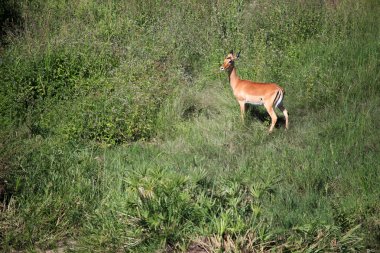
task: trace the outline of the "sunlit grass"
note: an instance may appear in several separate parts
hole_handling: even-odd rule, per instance
[[[265,252],[269,251],[316,252],[374,251],[379,248],[379,156],[379,53],[378,2],[369,1],[321,2],[236,1],[165,3],[161,1],[97,2],[86,1],[59,3],[53,1],[21,2],[20,9],[24,16],[22,33],[7,36],[8,43],[1,56],[0,105],[1,112],[0,153],[0,248],[5,251],[18,250],[30,251],[59,248],[80,252],[183,252],[201,248],[210,252]],[[236,65],[239,76],[257,81],[277,82],[287,90],[284,103],[289,111],[290,129],[286,131],[281,123],[271,135],[267,133],[269,119],[262,108],[250,108],[244,123],[240,121],[239,109],[225,74],[218,71],[226,50],[241,50],[241,59]]]

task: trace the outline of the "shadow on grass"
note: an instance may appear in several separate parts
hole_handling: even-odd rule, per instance
[[[6,44],[5,34],[6,36],[7,32],[10,32],[15,33],[16,31],[22,27],[23,21],[20,4],[16,1],[10,0],[3,0],[1,4],[0,5],[0,46]]]
[[[263,123],[268,122],[269,125],[271,121],[271,120],[270,116],[263,106],[256,106],[248,104],[247,103],[246,108],[247,115],[250,120],[254,120],[257,119]],[[278,118],[276,123],[275,128],[285,128],[285,118],[281,112],[277,109],[275,111]]]

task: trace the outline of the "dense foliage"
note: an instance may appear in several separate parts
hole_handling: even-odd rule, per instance
[[[60,248],[81,252],[161,252],[202,250],[209,252],[299,251],[304,252],[327,251],[331,252],[379,250],[380,224],[379,116],[380,70],[379,18],[380,4],[375,0],[250,1],[246,0],[220,1],[109,0],[105,1],[5,0],[0,9],[0,148],[0,248],[6,251]],[[219,73],[219,66],[230,49],[241,50],[241,59],[236,64],[240,76],[245,79],[278,83],[286,89],[285,103],[290,113],[290,131],[285,131],[282,126],[269,136],[266,131],[269,118],[262,109],[251,108],[246,124],[240,123],[238,106],[234,99],[225,73]]]

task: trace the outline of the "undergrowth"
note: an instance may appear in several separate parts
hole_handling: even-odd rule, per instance
[[[77,252],[353,252],[361,251],[376,252],[379,248],[380,225],[379,148],[379,22],[377,1],[221,1],[206,3],[199,1],[168,2],[159,0],[141,1],[6,1],[0,9],[1,40],[0,57],[0,250],[29,252],[54,249]],[[285,132],[280,112],[280,123],[272,135],[266,132],[270,119],[263,109],[249,106],[246,122],[240,123],[238,107],[225,74],[218,71],[226,52],[232,49],[241,52],[241,59],[235,64],[240,77],[261,82],[276,82],[287,90],[284,103],[289,111],[290,129]]]

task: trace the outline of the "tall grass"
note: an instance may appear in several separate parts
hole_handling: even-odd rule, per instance
[[[268,251],[309,252],[375,251],[379,249],[379,129],[379,17],[380,5],[375,1],[223,1],[206,3],[199,1],[111,1],[24,1],[10,5],[20,13],[19,30],[7,30],[0,62],[0,107],[1,111],[0,154],[0,249],[30,251],[61,248],[66,251],[83,252],[222,252],[264,252]],[[222,59],[230,49],[241,50],[241,58],[236,67],[241,78],[278,83],[286,89],[285,103],[290,113],[290,129],[286,132],[281,125],[271,136],[266,131],[270,119],[261,108],[250,107],[247,121],[243,125],[226,75],[217,71]]]

